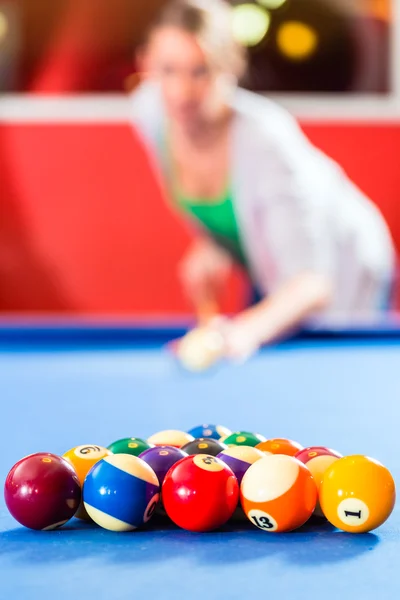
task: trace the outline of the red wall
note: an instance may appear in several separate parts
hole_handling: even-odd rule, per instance
[[[24,125],[4,124],[0,126],[0,311],[69,311],[104,313],[181,313],[189,310],[176,278],[176,265],[190,239],[189,232],[168,207],[152,174],[141,146],[128,125],[80,124],[73,125],[41,124]],[[400,173],[397,156],[400,145],[400,124],[384,125],[344,125],[314,124],[303,127],[314,142],[343,165],[351,177],[380,205],[400,249]],[[239,307],[244,283],[237,275],[227,293],[226,309],[233,310]]]

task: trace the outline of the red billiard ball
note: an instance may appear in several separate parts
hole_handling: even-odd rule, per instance
[[[26,527],[37,530],[49,530],[54,529],[64,524],[74,516],[80,504],[81,496],[81,489],[78,477],[73,467],[64,459],[56,455],[48,453],[37,453],[26,457],[17,462],[10,471],[5,482],[4,492],[6,504],[12,516],[21,524]]]
[[[198,454],[181,460],[172,467],[167,474],[162,487],[162,494],[165,510],[172,521],[181,528],[195,532],[205,532],[217,529],[226,523],[232,516],[237,506],[239,495],[239,486],[236,477],[231,469],[219,459],[209,455]]]

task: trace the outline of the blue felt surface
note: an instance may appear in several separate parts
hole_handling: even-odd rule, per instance
[[[306,445],[328,445],[344,453],[367,453],[386,463],[398,481],[400,474],[400,439],[398,433],[400,390],[400,342],[365,341],[334,343],[297,342],[264,352],[242,368],[223,368],[200,378],[181,373],[163,350],[114,347],[98,351],[69,344],[67,349],[41,348],[40,352],[4,347],[0,354],[1,441],[0,476],[3,481],[11,465],[22,456],[39,450],[61,453],[78,444],[107,444],[125,436],[146,436],[165,427],[187,429],[202,422],[217,422],[235,429],[255,430],[269,437],[288,436]],[[335,531],[328,526],[308,527],[296,533],[280,535],[267,534],[249,526],[201,535],[166,527],[127,534],[114,534],[74,521],[57,532],[32,532],[19,527],[9,515],[0,499],[0,598],[70,600],[76,598],[124,600],[140,593],[151,599],[222,598],[233,600],[250,596],[308,599],[396,598],[399,594],[400,516],[398,507],[384,526],[372,534],[354,536]]]

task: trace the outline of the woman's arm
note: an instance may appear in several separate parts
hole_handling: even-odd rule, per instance
[[[220,317],[216,317],[207,324],[189,332],[177,346],[177,356],[185,367],[192,371],[204,371],[223,358],[241,362],[249,357],[264,344],[271,343],[283,337],[293,330],[297,328],[309,317],[325,307],[329,303],[332,291],[329,280],[318,274],[310,272],[304,272],[289,280],[278,290],[268,298],[263,300],[253,307],[244,311],[231,320]]]
[[[222,293],[232,269],[232,260],[226,252],[207,237],[203,236],[195,239],[179,266],[179,275],[183,288],[195,311],[199,324],[204,325],[208,323],[221,312],[220,302]]]
[[[289,280],[278,289],[274,294],[236,316],[227,327],[224,335],[225,343],[225,349],[224,354],[233,359],[244,359],[257,350],[261,345],[271,343],[284,337],[292,331],[300,327],[305,320],[324,308],[329,304],[332,293],[332,285],[327,277],[312,272],[304,272]]]

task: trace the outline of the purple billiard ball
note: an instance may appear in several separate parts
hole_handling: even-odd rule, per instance
[[[234,446],[226,449],[217,455],[217,457],[230,467],[234,473],[240,485],[244,475],[250,466],[261,458],[265,457],[265,453],[253,447],[247,446]]]
[[[138,456],[151,467],[156,474],[161,486],[169,469],[178,461],[188,456],[188,454],[180,449],[170,446],[155,446],[157,447],[147,449]]]
[[[6,504],[12,516],[23,526],[36,530],[49,530],[54,529],[64,524],[74,516],[80,504],[81,498],[81,489],[78,477],[73,467],[64,459],[56,455],[48,453],[38,453],[27,456],[16,463],[10,471],[6,479],[4,491]]]

